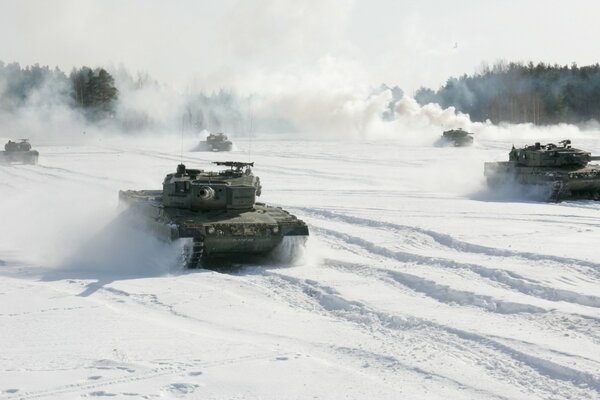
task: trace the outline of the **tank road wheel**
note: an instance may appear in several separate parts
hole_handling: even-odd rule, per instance
[[[202,238],[194,238],[193,241],[184,245],[184,263],[186,268],[193,269],[200,267],[201,259],[203,254],[204,246]]]

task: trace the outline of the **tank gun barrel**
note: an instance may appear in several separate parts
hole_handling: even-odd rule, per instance
[[[600,161],[600,155],[598,156],[590,156],[590,160],[593,161]]]
[[[254,162],[247,162],[227,161],[216,161],[212,163],[221,166],[228,166],[228,167],[240,169],[246,167],[252,167],[254,166]]]

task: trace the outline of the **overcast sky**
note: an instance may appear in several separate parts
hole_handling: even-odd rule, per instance
[[[25,64],[40,63],[68,70],[73,66],[123,65],[132,72],[144,70],[160,81],[183,87],[215,88],[221,86],[237,87],[241,90],[255,90],[267,81],[281,82],[292,78],[302,83],[304,77],[325,74],[328,78],[343,75],[342,81],[374,85],[381,83],[396,84],[411,93],[421,86],[439,87],[448,77],[473,72],[484,62],[491,64],[498,60],[588,64],[598,62],[600,54],[600,3],[592,0],[544,1],[456,0],[452,1],[410,0],[257,0],[181,1],[135,0],[0,0],[0,61]]]

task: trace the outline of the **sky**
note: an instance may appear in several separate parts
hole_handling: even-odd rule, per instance
[[[0,60],[24,65],[37,63],[69,71],[73,66],[124,66],[132,72],[146,72],[162,83],[185,89],[211,89],[226,87],[249,93],[267,87],[274,92],[279,87],[310,85],[338,85],[359,84],[376,86],[382,83],[401,86],[409,95],[422,86],[437,88],[450,77],[477,71],[483,63],[493,64],[499,60],[544,62],[582,65],[598,62],[600,27],[596,20],[600,12],[600,3],[591,0],[553,1],[485,1],[463,0],[448,1],[372,0],[226,0],[214,1],[180,0],[176,2],[148,0],[0,0]]]

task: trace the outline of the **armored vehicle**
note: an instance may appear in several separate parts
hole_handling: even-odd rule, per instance
[[[186,252],[186,265],[191,268],[197,267],[202,258],[211,257],[262,254],[267,254],[277,247],[286,236],[305,236],[309,234],[307,225],[293,215],[283,209],[256,202],[256,197],[261,195],[260,179],[252,173],[253,163],[227,161],[214,163],[228,168],[218,171],[207,171],[196,169],[188,169],[184,164],[179,164],[175,173],[168,173],[163,182],[163,190],[119,191],[119,199],[130,206],[158,236],[166,240],[175,240],[189,237],[192,241]]]
[[[472,145],[473,141],[473,134],[465,131],[461,128],[455,129],[444,131],[441,139],[443,144],[456,146],[454,147],[468,146]]]
[[[530,188],[541,189],[540,193],[545,200],[558,201],[569,199],[600,199],[600,165],[588,165],[589,161],[600,160],[600,156],[593,156],[588,152],[571,147],[571,140],[563,140],[557,145],[552,143],[544,145],[537,143],[520,148],[513,147],[509,154],[509,162],[485,162],[484,167],[484,174],[490,187],[494,187],[504,184],[523,185]]]
[[[204,142],[202,147],[209,151],[232,151],[232,141],[228,140],[228,136],[223,133],[212,133],[207,136],[205,143]]]
[[[0,164],[9,164],[13,163],[30,164],[37,164],[39,154],[38,151],[32,149],[31,145],[27,139],[21,139],[18,143],[10,140],[4,145],[4,151],[0,151]]]

